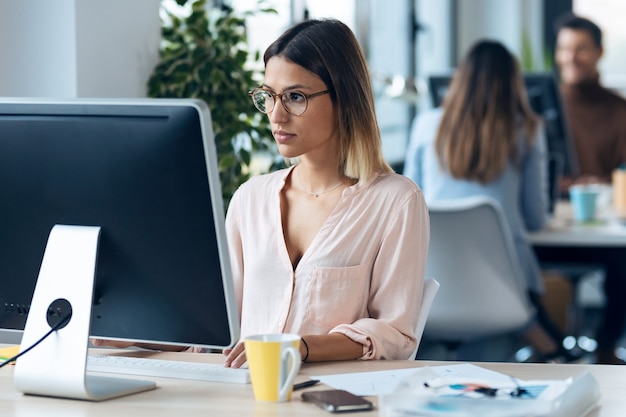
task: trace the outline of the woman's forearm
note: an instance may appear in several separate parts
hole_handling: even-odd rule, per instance
[[[363,348],[362,344],[355,342],[343,334],[339,333],[333,333],[324,335],[305,335],[301,336],[307,343],[300,343],[300,352],[303,359],[307,356],[307,345],[308,347],[308,355],[306,362],[330,361],[337,360],[347,360],[356,359],[363,356]]]

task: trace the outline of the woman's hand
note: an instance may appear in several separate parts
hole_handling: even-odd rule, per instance
[[[142,343],[138,343],[123,341],[103,339],[90,338],[90,342],[92,343],[94,347],[106,347],[124,349],[124,348],[135,347],[151,350],[166,351],[170,352],[193,351],[193,349],[187,346],[167,345],[156,344]]]
[[[122,348],[126,348],[131,347],[136,345],[132,342],[118,341],[114,340],[100,339],[91,338],[90,341],[95,347],[103,347]]]
[[[239,368],[244,364],[245,364],[247,360],[243,341],[239,341],[232,349],[225,349],[223,353],[226,355],[225,365],[226,367]]]

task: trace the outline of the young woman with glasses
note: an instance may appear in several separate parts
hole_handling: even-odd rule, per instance
[[[429,234],[428,214],[421,191],[411,180],[393,172],[383,158],[368,68],[358,42],[348,27],[336,20],[308,20],[291,27],[265,51],[265,78],[263,84],[250,92],[253,104],[268,117],[280,154],[292,163],[289,168],[253,178],[239,188],[229,206],[226,223],[232,267],[241,320],[241,337],[262,333],[294,333],[302,336],[301,355],[307,361],[362,359],[408,359],[415,347],[415,328],[419,313]],[[239,367],[246,361],[243,342],[226,352],[226,366]]]

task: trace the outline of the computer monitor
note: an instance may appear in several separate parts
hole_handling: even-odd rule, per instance
[[[232,346],[239,339],[239,320],[232,282],[224,226],[224,211],[209,109],[203,101],[182,99],[90,100],[0,99],[0,286],[0,328],[3,335],[20,335],[24,329],[49,234],[55,225],[99,226],[100,230],[90,330],[90,335],[98,338],[223,349]]]
[[[433,107],[440,107],[448,92],[450,83],[452,79],[453,75],[451,72],[446,74],[432,75],[428,77],[428,88],[431,100]]]
[[[569,133],[569,127],[563,109],[558,83],[553,73],[524,73],[524,80],[530,104],[535,111],[542,116],[546,132],[547,145],[549,152],[553,155],[558,155],[562,162],[562,174],[568,176],[575,176],[579,174],[578,160],[575,151],[573,142]]]
[[[561,161],[561,175],[575,176],[579,173],[578,162],[573,143],[570,137],[568,125],[562,109],[561,97],[556,78],[553,73],[525,73],[523,76],[530,105],[543,119],[545,127],[548,150],[552,157]],[[453,74],[442,74],[429,76],[429,90],[433,106],[438,107],[442,104],[447,92]]]

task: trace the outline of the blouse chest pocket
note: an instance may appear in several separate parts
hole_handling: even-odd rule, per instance
[[[367,315],[367,310],[369,286],[369,274],[365,265],[347,267],[317,267],[312,273],[307,311],[308,321],[320,326],[331,329],[341,324],[349,324]]]

